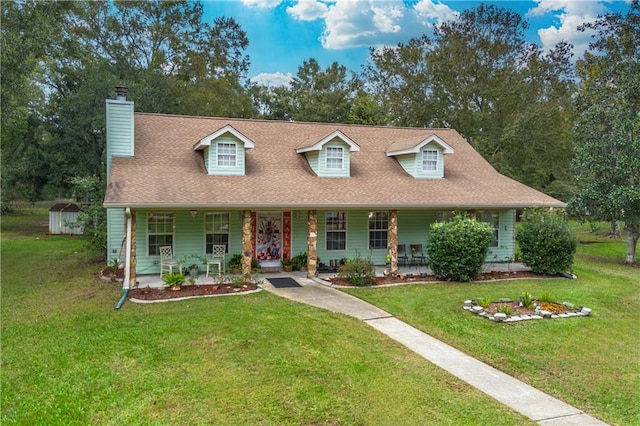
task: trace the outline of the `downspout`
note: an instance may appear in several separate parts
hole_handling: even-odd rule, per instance
[[[126,232],[125,266],[123,282],[123,290],[122,295],[115,307],[116,310],[120,309],[126,300],[130,287],[131,254],[131,244],[132,216],[130,208],[125,208],[125,214],[127,219]]]

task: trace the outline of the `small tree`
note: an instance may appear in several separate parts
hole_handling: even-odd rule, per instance
[[[521,229],[518,233],[517,238],[522,254],[523,263],[531,268],[534,273],[551,275],[571,270],[577,246],[577,241],[573,231],[568,225],[564,212],[560,210],[544,209],[539,208],[535,209],[526,209],[523,215],[524,222]]]
[[[339,266],[337,277],[346,279],[350,283],[359,286],[367,286],[375,283],[375,267],[371,259],[363,258],[358,253],[355,258],[346,260],[346,262]]]
[[[76,199],[83,204],[82,209],[78,216],[76,226],[84,226],[84,237],[86,241],[87,248],[92,252],[98,254],[102,254],[106,253],[107,241],[107,228],[106,211],[102,205],[104,197],[104,182],[102,178],[98,176],[92,176],[88,177],[74,177],[69,180],[74,188],[74,194]]]
[[[465,214],[455,216],[447,222],[440,222],[432,224],[427,242],[426,249],[429,260],[429,265],[437,278],[456,281],[469,281],[478,275],[487,254],[488,248],[493,236],[493,227],[487,223],[470,218]]]

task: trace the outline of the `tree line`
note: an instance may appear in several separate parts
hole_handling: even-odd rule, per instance
[[[562,43],[547,51],[525,39],[528,22],[518,14],[502,7],[482,4],[435,28],[432,35],[422,35],[395,46],[371,50],[367,64],[357,73],[336,62],[323,69],[314,58],[305,59],[288,86],[270,87],[249,83],[247,76],[251,58],[245,52],[251,40],[233,18],[220,18],[205,23],[201,2],[154,0],[143,2],[50,2],[28,1],[1,3],[1,83],[2,202],[5,207],[12,200],[36,200],[72,196],[84,178],[92,181],[96,187],[104,186],[105,141],[104,104],[116,85],[126,84],[137,111],[178,114],[383,125],[456,128],[499,172],[567,202],[576,216],[625,222],[635,237],[633,259],[640,220],[640,100],[640,5],[634,0],[626,14],[608,14],[579,28],[596,31],[593,42],[583,58],[573,61],[570,44]]]

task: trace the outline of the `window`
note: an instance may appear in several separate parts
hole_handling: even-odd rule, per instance
[[[346,212],[328,212],[326,215],[326,250],[346,250],[346,232],[347,228],[346,217]]]
[[[157,213],[148,213],[147,218],[148,244],[148,255],[152,256],[161,254],[159,248],[163,246],[173,246],[173,229],[174,217],[173,213]]]
[[[477,216],[479,220],[489,223],[493,227],[494,231],[493,239],[490,244],[490,247],[499,247],[499,212],[493,211],[479,211]]]
[[[388,225],[388,212],[369,212],[369,249],[387,249]]]
[[[237,148],[235,143],[230,143],[219,142],[217,145],[217,156],[218,166],[223,167],[236,167],[236,158],[237,156],[236,152],[236,148]]]
[[[438,170],[438,150],[427,149],[422,151],[422,171],[429,172],[434,172]]]
[[[326,147],[326,169],[343,169],[343,147]]]
[[[225,252],[229,253],[229,213],[205,213],[205,253],[209,254],[213,253],[213,245],[223,245],[226,247]]]
[[[452,218],[456,213],[457,212],[451,211],[437,211],[436,214],[436,221],[439,222],[445,222]]]

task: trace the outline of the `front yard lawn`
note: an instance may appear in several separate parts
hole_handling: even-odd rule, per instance
[[[433,336],[590,414],[612,424],[640,424],[640,306],[638,298],[640,291],[640,269],[623,265],[626,241],[601,238],[579,234],[584,243],[579,245],[574,271],[578,280],[552,279],[493,282],[432,284],[385,288],[371,288],[343,290],[375,305]],[[518,298],[525,291],[535,296],[550,292],[558,302],[566,301],[591,308],[593,312],[591,317],[527,321],[509,324],[495,323],[462,310],[463,300],[486,296],[496,301],[503,297]]]
[[[520,425],[533,423],[447,373],[358,320],[282,299],[264,291],[251,295],[146,305],[127,303],[118,311],[113,308],[121,293],[120,284],[97,280],[94,275],[103,265],[90,261],[78,237],[46,236],[46,224],[38,233],[31,227],[25,236],[16,218],[1,222],[12,230],[2,234],[1,363],[1,425],[6,425],[167,424],[322,424],[357,425],[493,424]],[[25,220],[34,220],[36,215],[24,215]]]

